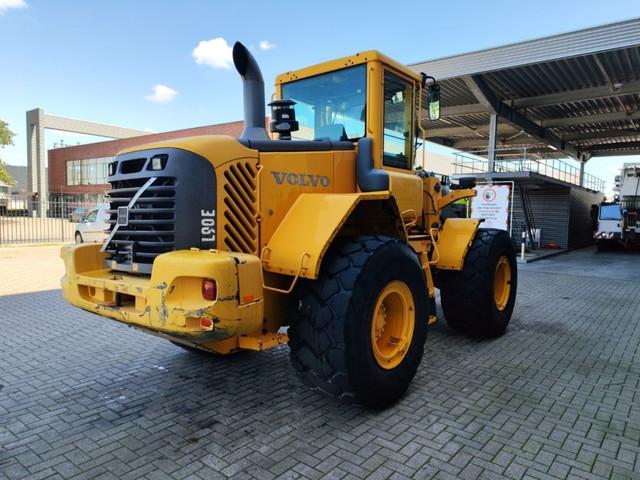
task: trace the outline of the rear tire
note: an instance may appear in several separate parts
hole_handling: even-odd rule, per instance
[[[439,275],[441,299],[444,315],[449,326],[460,333],[484,337],[498,337],[504,333],[510,320],[515,302],[517,286],[517,269],[515,252],[510,237],[506,231],[494,229],[479,229],[465,258],[462,271],[440,271]]]
[[[325,257],[318,279],[314,281],[301,281],[296,291],[298,308],[289,330],[290,355],[293,366],[303,383],[335,398],[357,403],[370,408],[383,408],[393,403],[405,392],[414,376],[422,358],[427,329],[428,309],[428,292],[423,270],[413,250],[401,241],[388,237],[367,235],[338,240]]]
[[[83,238],[80,232],[76,232],[75,235],[75,242],[76,244],[80,244],[83,243]]]

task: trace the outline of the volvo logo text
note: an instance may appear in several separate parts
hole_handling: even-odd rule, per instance
[[[285,181],[292,186],[306,186],[315,187],[320,186],[326,188],[330,186],[330,177],[323,175],[319,175],[271,171],[277,185],[282,185]]]

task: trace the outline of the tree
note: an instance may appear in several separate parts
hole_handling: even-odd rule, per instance
[[[9,129],[8,123],[0,119],[0,148],[3,148],[8,145],[13,145],[13,137],[15,133]],[[0,158],[0,181],[10,186],[16,185],[13,178],[10,173],[6,170],[4,162]]]

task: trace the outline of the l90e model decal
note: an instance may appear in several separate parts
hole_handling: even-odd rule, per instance
[[[215,245],[216,237],[215,227],[216,225],[216,211],[214,210],[209,211],[205,210],[201,210],[201,218],[200,222],[201,226],[201,243],[210,242],[214,242]]]

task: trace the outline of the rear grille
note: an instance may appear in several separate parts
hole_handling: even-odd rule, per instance
[[[224,212],[223,219],[222,239],[227,248],[231,251],[253,254],[257,255],[258,246],[257,197],[256,187],[258,170],[255,162],[249,161],[240,161],[232,163],[225,168],[223,174],[222,199]]]
[[[157,255],[175,250],[175,217],[176,213],[175,196],[176,179],[172,177],[156,177],[154,183],[146,189],[129,209],[128,214],[128,225],[119,227],[105,251],[112,255],[112,259],[120,263],[124,261],[145,264],[151,264]],[[142,177],[116,181],[112,182],[112,189],[107,192],[110,198],[110,222],[112,230],[117,222],[118,207],[127,207],[135,194],[149,178]]]
[[[212,164],[204,158],[192,152],[174,148],[159,148],[119,155],[114,163],[109,166],[110,200],[110,240],[104,247],[108,256],[104,264],[109,269],[150,275],[155,257],[172,251],[192,248],[213,249],[217,247],[215,233],[204,220],[216,219],[216,175]]]

